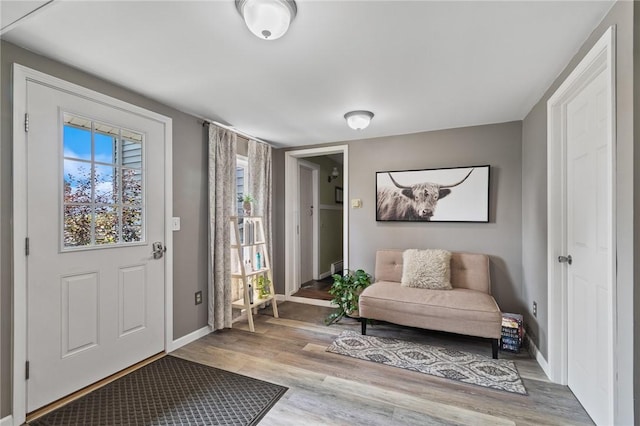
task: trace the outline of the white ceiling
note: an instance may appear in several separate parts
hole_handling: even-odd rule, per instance
[[[0,3],[0,31],[4,32],[11,28],[18,23],[20,19],[27,16],[31,13],[36,11],[41,7],[49,3],[49,0],[36,1],[24,0],[17,1],[7,2],[7,6],[4,2]]]
[[[1,37],[7,41],[89,72],[188,113],[225,123],[279,146],[295,146],[410,133],[523,119],[611,7],[612,1],[346,1],[298,0],[298,14],[285,37],[268,43],[251,35],[235,8],[234,1],[55,1],[13,26]],[[376,114],[369,128],[355,132],[347,127],[342,115],[354,109],[369,109]],[[14,16],[24,2],[2,0],[2,13]]]

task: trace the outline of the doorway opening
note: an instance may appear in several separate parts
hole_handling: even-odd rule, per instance
[[[286,153],[285,186],[286,220],[285,239],[285,299],[297,302],[325,306],[330,306],[331,296],[328,292],[333,282],[331,276],[348,267],[348,209],[343,207],[343,200],[348,199],[348,165],[347,146],[330,147],[290,151]]]

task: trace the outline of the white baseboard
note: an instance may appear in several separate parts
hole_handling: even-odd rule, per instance
[[[319,280],[321,280],[330,276],[331,276],[331,272],[329,271],[328,271],[321,273],[319,276]]]
[[[172,342],[171,347],[167,352],[170,352],[175,350],[211,333],[211,329],[208,325],[204,327],[175,340]]]
[[[542,355],[533,341],[528,334],[525,334],[525,338],[527,339],[529,353],[534,357],[546,375],[550,379],[549,367],[546,359]]]
[[[13,419],[12,414],[1,419],[0,420],[0,426],[13,426]]]

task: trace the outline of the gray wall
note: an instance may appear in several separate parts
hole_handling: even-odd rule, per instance
[[[0,371],[0,419],[11,414],[11,333],[12,322],[11,305],[12,290],[11,277],[11,222],[11,170],[12,136],[11,65],[15,62],[165,115],[173,118],[173,215],[181,217],[182,230],[174,233],[174,338],[178,338],[207,325],[207,303],[194,306],[194,293],[201,289],[205,297],[207,292],[207,178],[206,173],[207,151],[203,128],[200,122],[195,118],[75,69],[37,55],[2,41],[0,66],[1,102],[0,185],[0,227],[3,231],[0,237],[0,270],[0,322],[1,326],[0,343],[0,357],[2,361]]]
[[[634,2],[617,2],[537,104],[523,121],[523,224],[523,293],[526,297],[525,304],[528,309],[526,321],[537,336],[536,342],[543,355],[547,357],[547,272],[546,251],[547,242],[546,201],[547,194],[546,167],[547,144],[546,129],[546,102],[609,26],[616,25],[616,90],[617,114],[616,118],[617,146],[616,230],[618,271],[617,282],[618,331],[616,353],[618,366],[622,368],[618,378],[622,390],[621,399],[623,405],[619,408],[621,413],[632,413],[633,377],[629,368],[633,366],[634,328],[634,277],[639,271],[637,247],[640,242],[640,227],[634,227],[633,205],[639,203],[640,185],[634,186],[634,156],[640,155],[634,149],[634,88],[633,84],[634,36]],[[530,313],[532,300],[538,300],[538,317],[536,321]],[[622,417],[619,424],[631,424],[630,418]],[[635,180],[639,178],[636,171]],[[636,159],[635,164],[640,166]]]
[[[442,248],[457,251],[481,252],[491,255],[491,270],[494,295],[503,311],[522,311],[521,272],[521,163],[522,159],[521,146],[522,129],[520,122],[506,123],[345,142],[349,147],[349,198],[362,198],[363,208],[351,209],[349,220],[349,256],[351,269],[362,268],[373,274],[376,248]],[[491,164],[490,201],[490,223],[417,223],[375,222],[375,171],[482,165]],[[284,194],[284,171],[282,167],[277,171],[278,194]],[[284,245],[283,225],[278,230],[277,245]],[[277,198],[277,210],[284,211],[284,196]],[[278,272],[283,271],[283,265],[278,264]],[[283,256],[278,256],[279,263],[283,263]],[[345,200],[345,209],[349,206],[349,200]]]
[[[272,149],[272,168],[273,172],[272,189],[273,196],[272,211],[272,222],[273,230],[272,237],[273,239],[272,270],[275,292],[279,294],[285,294],[285,281],[284,283],[285,271],[284,261],[285,255],[285,154],[285,150],[281,149]]]
[[[547,192],[546,107],[546,102],[540,102],[532,110],[523,122],[522,171],[523,186],[522,193],[523,228],[522,233],[523,294],[525,303],[523,311],[527,332],[545,358],[547,357],[547,320],[548,316],[547,301]],[[532,315],[532,305],[534,301],[538,303],[537,318]]]
[[[491,254],[492,291],[502,310],[509,312],[520,312],[521,249],[521,122],[501,124],[471,127],[349,142],[349,197],[362,199],[363,206],[359,209],[351,209],[349,220],[349,260],[351,269],[363,268],[370,273],[374,272],[375,250],[385,248],[442,248],[454,251],[465,251]],[[490,193],[490,223],[407,223],[375,221],[375,171],[400,170],[491,164]]]

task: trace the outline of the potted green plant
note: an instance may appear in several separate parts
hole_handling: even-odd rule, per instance
[[[358,317],[358,306],[359,296],[362,291],[371,284],[372,276],[361,269],[355,271],[345,270],[344,275],[336,274],[332,276],[334,282],[329,292],[334,297],[331,302],[338,307],[337,311],[332,313],[326,318],[325,323],[329,325],[340,320],[345,316],[354,317]]]
[[[242,196],[237,197],[239,202],[240,200],[243,204],[242,206],[243,208],[244,216],[251,216],[252,210],[252,203],[256,200],[249,194],[245,194]]]
[[[264,275],[257,275],[254,279],[254,285],[258,292],[258,298],[262,299],[270,295],[270,285],[271,281]]]

